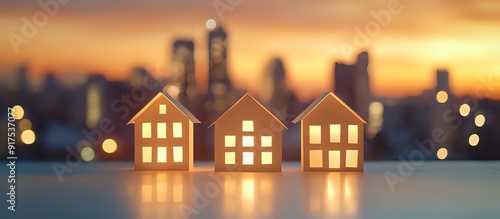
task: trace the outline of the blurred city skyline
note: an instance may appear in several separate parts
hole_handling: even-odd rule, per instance
[[[145,66],[153,70],[152,74],[157,77],[164,77],[172,71],[172,42],[178,39],[194,40],[195,75],[199,90],[206,92],[208,81],[208,63],[207,20],[212,19],[223,25],[228,35],[228,74],[235,87],[259,95],[266,66],[273,58],[280,58],[287,73],[286,82],[302,102],[313,99],[321,92],[332,89],[334,64],[340,62],[350,64],[355,62],[356,56],[360,51],[367,50],[371,55],[369,68],[371,92],[376,97],[399,97],[421,94],[424,90],[433,89],[436,69],[449,69],[451,91],[457,96],[474,95],[480,77],[499,76],[500,68],[496,58],[500,56],[500,45],[498,41],[500,34],[500,2],[494,1],[417,1],[397,1],[401,13],[391,15],[386,27],[380,26],[380,30],[372,37],[368,37],[366,45],[357,45],[355,41],[358,33],[355,28],[364,30],[367,24],[378,19],[374,15],[395,6],[389,6],[390,1],[367,1],[361,2],[339,1],[317,1],[311,2],[291,1],[244,1],[219,14],[211,1],[186,2],[182,1],[151,1],[138,5],[133,1],[70,1],[64,5],[59,5],[58,12],[48,20],[26,44],[20,44],[16,54],[7,36],[0,44],[4,49],[0,56],[0,69],[3,77],[9,77],[7,73],[23,64],[28,66],[30,79],[42,79],[48,72],[56,74],[75,74],[101,73],[111,80],[126,80],[135,66]],[[0,2],[0,30],[6,35],[13,33],[21,35],[24,17],[31,21],[34,14],[43,11],[36,1],[23,2]],[[355,46],[351,54],[342,51],[342,43]],[[500,91],[495,91],[489,98],[500,99]]]

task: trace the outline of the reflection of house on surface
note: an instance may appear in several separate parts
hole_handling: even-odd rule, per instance
[[[273,207],[276,205],[275,200],[276,199],[274,191],[277,185],[273,185],[275,179],[273,179],[272,175],[264,175],[252,173],[241,173],[243,174],[234,175],[224,181],[223,202],[224,203],[223,210],[224,214],[230,217],[237,218],[251,217],[252,218],[261,218],[265,216],[269,216],[273,211]],[[244,206],[243,209],[239,207]]]
[[[178,206],[182,203],[192,203],[192,191],[193,183],[192,176],[187,172],[151,173],[143,172],[140,177],[140,182],[136,187],[136,199],[140,204],[140,218],[169,218],[173,216],[182,216]]]
[[[211,125],[215,125],[215,156],[214,161],[215,167],[215,171],[281,171],[282,157],[282,129],[287,127],[277,118],[249,94],[246,94],[230,108],[219,118]]]
[[[357,215],[359,200],[359,188],[358,179],[359,175],[356,173],[345,173],[334,172],[326,174],[312,174],[302,178],[303,182],[302,189],[304,211],[311,212],[310,216],[320,217],[320,214],[325,214],[329,216],[341,216],[341,218],[349,218]]]
[[[307,171],[363,171],[364,157],[364,127],[365,121],[340,99],[331,92],[325,92],[315,100],[296,118],[292,122],[294,123],[301,122],[302,144],[302,151],[301,155],[302,170]]]
[[[193,143],[194,139],[193,132],[193,123],[201,123],[198,119],[182,105],[166,93],[160,92],[143,108],[132,118],[128,124],[135,124],[134,131],[135,129],[135,156],[134,161],[136,170],[191,170],[193,166]]]

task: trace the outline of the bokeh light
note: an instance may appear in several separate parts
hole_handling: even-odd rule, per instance
[[[20,130],[25,131],[23,130],[28,130],[32,128],[32,124],[30,120],[25,118],[26,119],[21,119],[19,123],[19,126]]]
[[[472,146],[477,146],[479,142],[480,139],[478,135],[476,134],[472,134],[469,138],[469,144]]]
[[[14,116],[15,119],[18,120],[22,119],[24,115],[24,109],[19,105],[15,105],[12,109],[13,110],[12,112]]]
[[[23,143],[29,145],[29,144],[33,144],[36,138],[36,137],[35,133],[31,130],[27,130],[23,131],[21,135],[21,139]]]
[[[441,103],[445,103],[448,99],[448,95],[446,91],[440,91],[436,94],[436,98],[437,102]]]
[[[470,106],[467,104],[462,104],[459,109],[459,112],[461,116],[465,117],[469,115],[470,111]]]
[[[114,153],[116,151],[117,147],[117,142],[112,139],[107,139],[103,142],[102,146],[103,150],[107,153]]]
[[[205,24],[208,31],[209,29],[210,31],[214,29],[215,29],[216,25],[216,21],[213,19],[208,19]]]
[[[482,127],[485,123],[485,119],[484,115],[480,114],[476,116],[475,119],[475,125],[478,127]]]
[[[88,162],[88,161],[92,161],[95,157],[95,153],[93,149],[90,147],[84,147],[80,152],[81,159]]]
[[[441,148],[437,151],[437,155],[438,159],[442,160],[446,159],[446,158],[448,154],[448,152],[446,148]]]

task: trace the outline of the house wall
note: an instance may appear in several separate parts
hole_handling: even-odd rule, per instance
[[[193,124],[176,106],[165,98],[159,98],[135,120],[134,131],[135,151],[134,162],[136,170],[188,170],[192,167],[193,157],[192,153],[193,149],[193,142],[192,138],[193,134]],[[165,146],[167,149],[167,163],[157,163],[157,146]],[[183,161],[178,163],[173,163],[173,146],[183,146]],[[142,151],[143,146],[152,146],[152,163],[143,163],[142,160],[143,156]],[[157,138],[157,122],[166,123],[167,127],[167,132],[166,139],[161,139]],[[182,138],[173,138],[173,122],[182,122]],[[142,138],[142,123],[151,122],[151,138]],[[159,104],[167,104],[167,114],[159,114]]]
[[[324,100],[303,119],[301,124],[302,142],[301,154],[302,160],[302,169],[305,171],[363,171],[364,155],[364,124],[346,108],[332,97],[327,96]],[[310,150],[322,150],[323,168],[310,168],[309,165]],[[358,150],[358,155],[357,168],[345,168],[346,158],[345,150]],[[321,144],[310,144],[309,127],[312,125],[321,125]],[[340,151],[340,168],[336,168],[334,169],[328,168],[329,162],[328,150],[336,150]],[[341,129],[340,134],[340,143],[330,143],[330,124],[340,124]],[[348,144],[348,125],[357,125],[358,129],[358,144]]]

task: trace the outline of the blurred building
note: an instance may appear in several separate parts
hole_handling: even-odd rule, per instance
[[[194,48],[194,44],[192,40],[176,40],[173,44],[172,50],[171,73],[169,78],[170,82],[169,86],[175,86],[171,88],[168,88],[167,91],[171,96],[175,98],[181,103],[186,106],[191,106],[196,104],[197,98],[197,93],[195,73]]]

